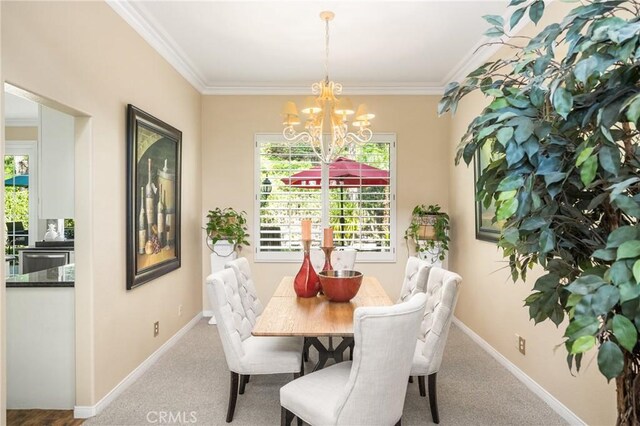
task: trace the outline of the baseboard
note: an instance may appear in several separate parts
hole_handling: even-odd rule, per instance
[[[571,425],[580,426],[584,426],[587,424],[545,389],[494,348],[487,342],[457,318],[453,317],[453,323],[491,356],[510,372],[530,390],[540,398]]]
[[[203,312],[199,312],[196,316],[177,332],[137,367],[96,404],[92,406],[74,406],[74,418],[87,418],[95,416],[101,412],[106,407],[126,389],[148,370],[158,359],[181,339],[188,331],[196,325],[203,316]]]

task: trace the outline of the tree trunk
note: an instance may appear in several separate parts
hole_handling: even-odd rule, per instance
[[[618,413],[617,426],[634,426],[640,424],[640,379],[638,359],[633,359],[626,351],[624,354],[624,369],[622,374],[616,378],[617,392],[617,409]]]

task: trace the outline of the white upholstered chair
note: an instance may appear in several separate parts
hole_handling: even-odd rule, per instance
[[[253,280],[249,263],[246,258],[242,257],[225,263],[225,268],[229,268],[234,271],[238,284],[241,301],[247,317],[252,326],[253,327],[264,309],[262,304],[258,297],[255,285]]]
[[[426,290],[428,277],[430,272],[431,264],[425,260],[421,260],[416,257],[412,256],[408,258],[406,265],[404,277],[400,295],[396,303],[400,303],[405,301],[418,292],[424,293]]]
[[[231,268],[207,276],[206,286],[218,326],[218,331],[230,373],[230,393],[226,421],[231,423],[234,414],[238,390],[239,375],[246,376],[260,374],[294,373],[294,378],[300,373],[302,364],[301,351],[303,342],[301,338],[277,337],[257,337],[251,335],[252,326],[243,307],[235,274]]]
[[[336,248],[331,254],[331,263],[334,270],[341,270],[345,269],[350,270],[354,270],[357,254],[357,250],[350,248]],[[318,248],[313,248],[310,253],[310,259],[315,271],[318,272],[322,271],[325,261],[324,252]]]
[[[312,425],[387,425],[400,424],[414,349],[418,332],[425,307],[426,295],[421,293],[416,295],[407,302],[390,306],[357,308],[354,313],[354,332],[355,348],[353,361],[346,361],[309,374],[291,382],[280,389],[282,425],[288,425],[294,416]]]
[[[410,376],[419,376],[420,396],[426,396],[425,389],[425,376],[428,376],[429,402],[434,423],[439,423],[439,416],[437,404],[436,383],[436,376],[440,367],[449,330],[458,296],[459,289],[462,278],[457,274],[435,266],[430,269],[426,291],[427,301],[416,347]]]

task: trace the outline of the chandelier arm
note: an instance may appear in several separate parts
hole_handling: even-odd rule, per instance
[[[329,70],[328,66],[329,58],[329,19],[325,19],[325,81],[329,82]]]

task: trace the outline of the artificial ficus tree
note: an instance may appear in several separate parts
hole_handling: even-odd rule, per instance
[[[493,26],[485,33],[511,52],[505,58],[485,63],[467,76],[463,82],[449,84],[439,105],[439,113],[455,112],[460,100],[471,92],[480,91],[487,97],[487,105],[471,123],[461,141],[456,163],[463,159],[468,165],[482,149],[491,159],[477,180],[476,195],[486,206],[496,203],[495,220],[504,223],[498,244],[508,258],[513,280],[526,278],[527,270],[537,263],[546,271],[536,282],[525,303],[534,322],[551,320],[558,326],[568,317],[564,336],[569,368],[579,370],[585,352],[597,351],[598,370],[609,380],[616,379],[619,425],[640,424],[640,341],[640,152],[640,1],[583,1],[577,4],[561,22],[548,25],[532,38],[509,34],[526,14],[536,25],[546,9],[543,0],[512,0],[508,22],[501,16],[486,16],[485,20]]]

